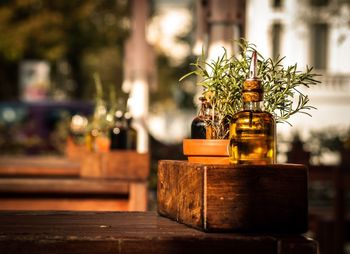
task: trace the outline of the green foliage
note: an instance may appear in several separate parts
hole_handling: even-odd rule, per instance
[[[92,0],[67,0],[53,1],[31,0],[0,1],[0,80],[4,93],[0,95],[0,99],[8,99],[10,94],[14,97],[19,96],[16,90],[18,62],[24,59],[40,59],[49,61],[52,67],[53,88],[75,98],[91,99],[93,83],[89,69],[97,70],[103,75],[104,79],[119,85],[122,80],[122,60],[123,44],[129,32],[129,2],[125,0],[119,1],[102,0],[98,1]],[[60,79],[59,62],[66,62],[70,65],[69,72],[65,77]],[[91,59],[100,62],[91,64]],[[103,66],[99,63],[107,60]],[[107,71],[109,79],[105,79]],[[108,55],[107,51],[112,53]],[[113,74],[110,73],[113,68]]]
[[[128,30],[125,24],[125,20],[128,15],[128,7],[126,1],[110,1],[106,0],[98,1],[91,0],[79,1],[66,1],[17,0],[13,1],[5,1],[0,4],[0,32],[3,36],[0,42],[0,52],[3,57],[10,61],[16,61],[26,57],[39,58],[50,60],[56,60],[66,56],[72,50],[80,51],[85,49],[103,46],[114,45],[119,41],[123,41]]]
[[[232,116],[242,108],[242,99],[241,95],[243,84],[248,75],[252,52],[257,49],[253,45],[242,39],[238,44],[240,49],[238,56],[229,57],[226,52],[220,57],[214,60],[208,62],[205,60],[204,51],[195,63],[190,64],[196,68],[182,77],[180,81],[189,76],[195,75],[199,78],[198,85],[203,87],[203,94],[211,103],[215,117],[210,124],[216,129],[220,139],[225,136],[227,131],[226,127]],[[288,122],[289,117],[297,113],[302,113],[310,115],[307,110],[315,108],[309,105],[309,97],[301,92],[302,87],[308,88],[319,83],[316,79],[317,74],[312,73],[312,67],[306,67],[306,72],[297,71],[297,64],[285,68],[282,64],[283,58],[279,58],[275,60],[270,58],[265,59],[258,51],[258,77],[262,80],[262,84],[264,89],[264,104],[265,110],[273,114],[277,122]]]
[[[189,91],[185,89],[185,86],[182,86],[179,90],[178,84],[178,80],[179,74],[181,75],[186,73],[190,71],[190,63],[194,60],[193,57],[189,57],[184,60],[184,62],[179,65],[173,66],[171,62],[171,59],[163,54],[159,53],[157,55],[157,87],[156,91],[151,89],[151,98],[150,102],[152,107],[161,104],[176,103],[176,107],[186,109],[194,109],[193,100],[193,95],[195,91]]]

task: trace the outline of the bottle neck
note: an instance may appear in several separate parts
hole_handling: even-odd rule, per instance
[[[131,128],[133,119],[131,118],[127,118],[126,120],[126,124],[127,128]]]
[[[209,103],[207,102],[204,103],[203,104],[202,102],[201,107],[198,114],[199,117],[203,117],[205,118],[211,116],[212,109]]]
[[[263,102],[261,101],[252,101],[248,102],[243,102],[243,110],[258,111],[262,111],[263,109]]]
[[[205,115],[205,106],[202,104],[204,103],[202,103],[198,113],[197,115],[201,117]]]
[[[213,116],[212,115],[212,111],[213,112],[211,107],[206,107],[204,111],[204,116],[209,117]]]

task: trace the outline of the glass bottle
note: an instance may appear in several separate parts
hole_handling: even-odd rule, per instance
[[[124,116],[126,123],[126,149],[131,150],[136,150],[137,144],[137,131],[133,128],[132,123],[133,119],[131,114],[130,112],[126,112],[124,115]]]
[[[199,99],[201,102],[201,106],[199,110],[198,114],[193,120],[191,126],[191,139],[210,139],[211,135],[211,128],[207,126],[208,122],[209,121],[207,121],[210,116],[211,107],[210,104],[205,97],[200,97]]]
[[[127,132],[125,120],[123,116],[123,112],[119,110],[115,112],[115,124],[113,128],[111,128],[110,133],[110,149],[113,150],[122,149],[126,149],[127,136]]]
[[[259,164],[263,165],[276,163],[276,124],[273,115],[263,110],[263,89],[261,83],[256,74],[257,62],[257,58],[256,51],[254,51],[251,60],[249,75],[249,78],[244,81],[242,94],[243,104],[243,110],[234,115],[230,127],[230,145],[229,149],[230,155],[230,164]]]
[[[91,152],[95,152],[96,151],[95,146],[95,142],[96,138],[98,135],[98,130],[94,125],[93,127],[91,123],[86,134],[85,139],[86,148]]]

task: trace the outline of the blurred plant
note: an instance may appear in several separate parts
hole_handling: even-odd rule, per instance
[[[102,130],[107,129],[108,125],[107,116],[107,104],[104,98],[102,86],[102,83],[100,77],[97,73],[94,73],[93,76],[95,83],[96,94],[95,99],[94,111],[92,116],[87,127],[87,131],[89,132],[94,130],[98,131],[98,132]]]
[[[54,149],[54,153],[57,153],[61,155],[65,154],[66,150],[66,147],[67,139],[70,134],[70,122],[71,117],[68,111],[64,110],[63,109],[60,113],[60,118],[55,125],[54,130],[50,133],[49,140],[50,144]]]
[[[162,104],[166,105],[170,99],[174,103],[177,108],[194,110],[193,97],[196,92],[196,88],[193,82],[184,82],[183,86],[181,86],[179,90],[178,81],[179,74],[184,75],[190,71],[190,64],[194,59],[190,56],[183,61],[185,62],[180,65],[172,66],[171,59],[164,55],[158,52],[157,59],[157,76],[158,86],[156,90],[150,91],[151,100],[150,101],[151,108],[154,109],[158,105]]]
[[[337,127],[331,127],[323,129],[311,131],[310,136],[306,143],[307,143],[310,149],[314,155],[319,156],[323,153],[328,151],[335,152],[342,152],[350,149],[350,129],[341,129]]]
[[[27,58],[32,59],[46,59],[52,63],[67,60],[72,68],[72,77],[75,82],[75,96],[81,96],[83,88],[85,90],[86,83],[82,74],[82,62],[83,56],[90,52],[95,51],[101,48],[110,47],[117,49],[120,53],[115,61],[122,61],[123,42],[127,36],[129,29],[128,23],[129,11],[129,6],[128,1],[112,1],[106,0],[96,1],[92,0],[76,1],[65,1],[18,0],[14,1],[1,1],[0,6],[0,33],[2,36],[0,43],[0,79],[9,75],[4,69],[13,68],[11,64]],[[16,81],[14,76],[11,86]],[[7,80],[8,84],[12,80]]]
[[[108,123],[109,127],[112,127],[114,123],[114,115],[118,107],[117,102],[117,96],[115,87],[112,85],[110,85],[109,88],[109,93],[108,108],[109,108],[106,116],[106,120]]]
[[[115,112],[119,109],[120,110],[125,111],[124,98],[123,98],[125,94],[117,96],[116,90],[114,85],[110,84],[108,87],[108,97],[104,89],[99,73],[94,73],[93,76],[95,83],[96,94],[95,99],[95,106],[93,115],[91,121],[92,124],[98,126],[102,129],[107,129],[114,125],[114,117]]]
[[[240,49],[238,56],[229,57],[226,52],[220,57],[210,61],[206,61],[204,51],[193,65],[195,69],[182,77],[180,81],[194,74],[199,77],[198,85],[203,87],[203,96],[207,98],[210,102],[213,110],[213,117],[209,120],[207,124],[214,128],[217,138],[221,139],[227,136],[228,129],[227,127],[232,116],[242,108],[242,98],[241,94],[244,81],[248,75],[252,52],[256,50],[254,45],[242,39],[241,41],[235,41],[238,45]],[[279,57],[275,60],[270,58],[266,59],[258,52],[258,76],[261,78],[264,91],[264,104],[265,110],[273,114],[277,122],[284,122],[289,123],[288,120],[293,114],[300,113],[310,115],[307,111],[315,108],[309,105],[309,97],[301,92],[302,87],[308,88],[319,83],[316,79],[317,74],[312,73],[312,67],[306,67],[306,72],[297,71],[297,64],[285,68],[282,64],[284,57]],[[294,102],[297,98],[297,103]]]

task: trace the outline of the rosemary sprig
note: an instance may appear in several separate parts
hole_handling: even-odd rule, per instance
[[[222,56],[208,62],[205,60],[204,53],[195,62],[191,64],[196,69],[182,77],[180,81],[192,75],[199,77],[198,85],[203,87],[203,94],[211,103],[213,111],[213,117],[208,120],[208,124],[213,128],[217,138],[226,138],[228,131],[228,124],[235,113],[241,110],[242,106],[242,99],[241,94],[243,83],[247,76],[249,69],[251,53],[256,50],[256,46],[244,40],[234,42],[239,44],[240,51],[238,56],[228,57],[226,50]],[[290,124],[288,120],[291,116],[300,113],[310,115],[309,110],[316,108],[309,105],[309,97],[301,92],[303,87],[308,88],[321,83],[316,79],[319,75],[312,72],[314,68],[306,66],[306,71],[302,72],[297,70],[297,64],[285,67],[282,63],[285,57],[279,57],[276,59],[269,58],[265,59],[258,51],[258,75],[262,82],[264,90],[264,104],[265,110],[273,114],[278,123],[283,122]]]

